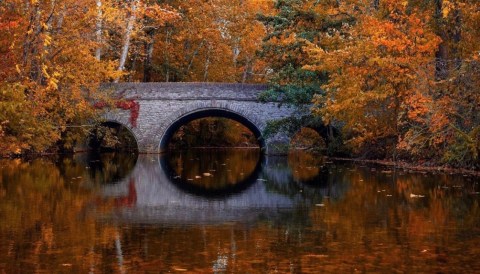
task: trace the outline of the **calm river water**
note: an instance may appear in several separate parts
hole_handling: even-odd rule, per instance
[[[412,172],[376,166],[365,166],[339,162],[324,162],[322,158],[302,153],[291,154],[287,157],[262,157],[257,150],[202,150],[164,155],[127,155],[115,154],[93,155],[83,154],[51,160],[42,159],[26,162],[19,160],[0,160],[0,273],[156,273],[171,272],[204,273],[310,273],[329,272],[340,273],[363,272],[440,272],[469,273],[480,272],[480,189],[479,178],[457,175]]]

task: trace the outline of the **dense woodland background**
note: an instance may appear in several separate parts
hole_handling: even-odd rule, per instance
[[[112,81],[188,81],[258,83],[270,83],[271,89],[261,96],[262,101],[274,98],[297,108],[313,107],[309,116],[294,117],[272,125],[269,130],[286,130],[292,134],[304,126],[313,127],[317,124],[332,125],[342,133],[329,142],[328,153],[370,158],[401,159],[428,164],[443,164],[473,168],[480,168],[480,2],[476,0],[277,0],[192,0],[178,1],[128,0],[0,0],[0,155],[7,156],[71,148],[75,141],[85,137],[91,129],[84,121],[95,119],[101,110],[92,103],[109,100],[98,88],[100,83]],[[129,104],[116,104],[129,109]]]

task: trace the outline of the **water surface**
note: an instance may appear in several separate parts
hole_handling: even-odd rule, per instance
[[[374,272],[480,272],[480,189],[478,178],[459,175],[420,173],[375,166],[365,166],[348,163],[325,161],[320,157],[298,152],[287,157],[264,157],[256,150],[236,150],[204,150],[172,153],[167,155],[134,155],[116,154],[92,155],[85,154],[55,159],[40,159],[28,162],[17,160],[0,160],[0,273],[148,273],[171,272],[263,273]]]

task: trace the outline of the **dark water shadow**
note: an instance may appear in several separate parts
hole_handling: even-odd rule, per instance
[[[129,176],[132,172],[137,164],[138,154],[136,153],[130,153],[112,152],[108,153],[90,152],[86,154],[86,166],[89,171],[88,173],[92,181],[97,184],[115,184],[120,182]]]
[[[246,176],[236,177],[233,181],[227,182],[225,176],[216,181],[214,186],[198,183],[192,183],[198,179],[190,179],[186,178],[185,173],[175,169],[172,165],[172,157],[178,156],[178,154],[170,153],[160,158],[160,164],[161,168],[169,179],[171,183],[183,191],[196,196],[219,199],[234,195],[241,193],[257,182],[262,171],[262,167],[265,163],[265,156],[258,150],[258,157],[254,166],[253,170],[249,171]],[[223,151],[219,151],[211,150],[206,152],[214,159],[219,155],[212,155],[212,153],[217,154]],[[189,156],[184,152],[178,152],[185,157],[195,157],[199,155]],[[188,164],[184,162],[182,169],[186,169]],[[212,162],[206,164],[212,164]],[[206,170],[212,170],[207,168]]]

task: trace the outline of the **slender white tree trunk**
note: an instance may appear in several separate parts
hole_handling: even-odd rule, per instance
[[[204,75],[203,80],[204,82],[208,82],[208,72],[210,64],[210,55],[212,48],[212,46],[210,45],[208,45],[208,50],[207,50],[205,63],[204,70]]]
[[[131,36],[136,18],[136,11],[139,0],[133,0],[132,2],[131,9],[131,13],[127,23],[127,26],[126,31],[124,37],[121,53],[119,63],[118,71],[123,71],[124,69],[125,64],[129,49]],[[116,82],[120,81],[118,77],[115,81]]]
[[[97,60],[101,60],[101,53],[102,33],[103,16],[102,5],[102,1],[100,0],[96,0],[97,11],[96,28],[96,38],[98,45],[98,46],[95,53],[95,57]]]

